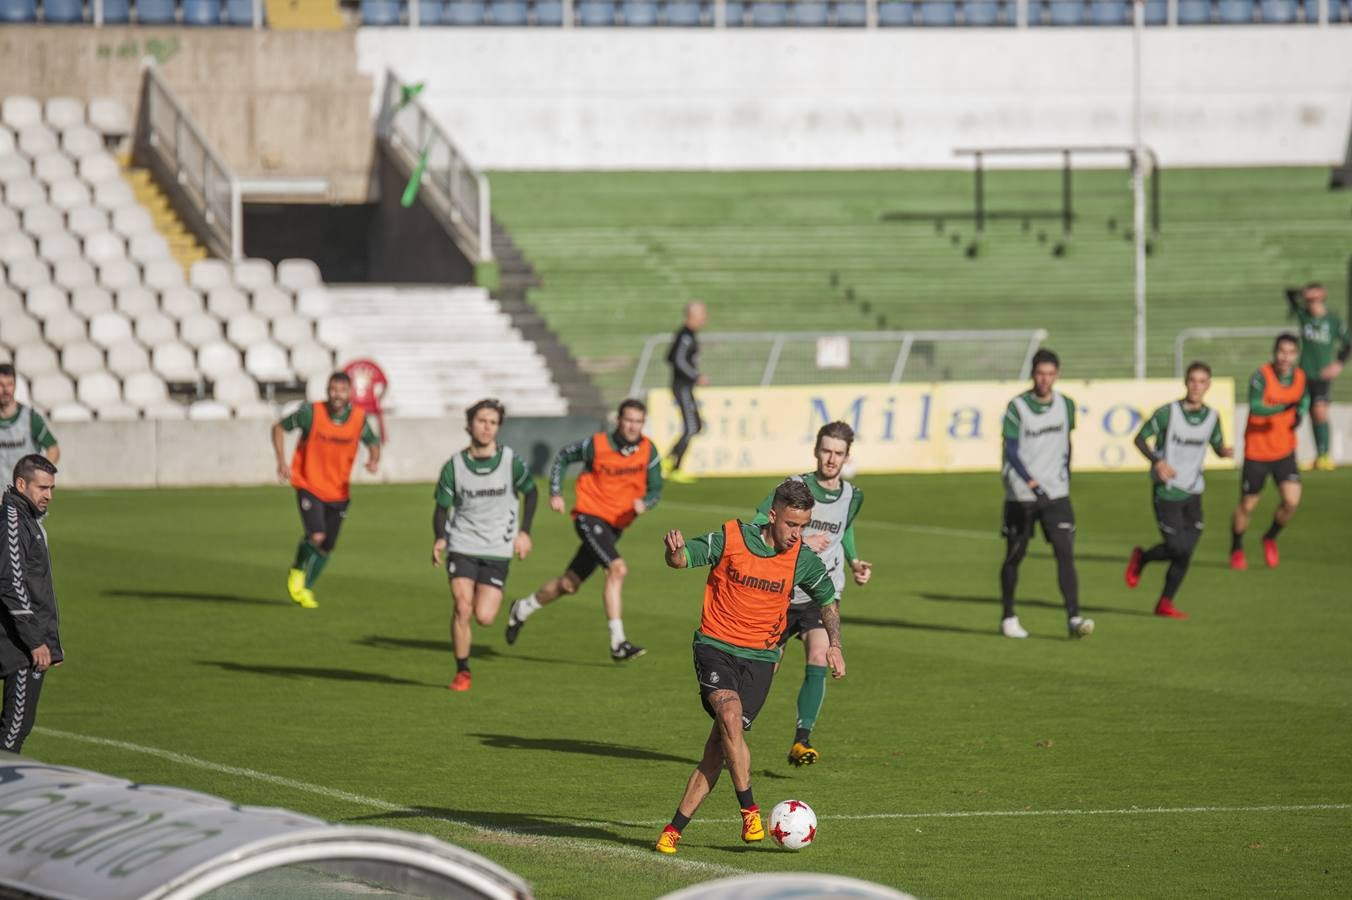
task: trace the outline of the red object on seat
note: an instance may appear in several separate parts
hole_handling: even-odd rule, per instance
[[[381,407],[381,401],[388,387],[389,382],[383,371],[374,361],[367,359],[360,359],[348,363],[343,370],[351,379],[352,387],[351,401],[353,405],[362,409],[376,420],[382,444],[388,442]]]

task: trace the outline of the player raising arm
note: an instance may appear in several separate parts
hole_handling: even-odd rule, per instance
[[[1321,283],[1311,282],[1299,291],[1287,291],[1286,296],[1290,311],[1300,324],[1301,349],[1299,364],[1306,377],[1307,393],[1316,445],[1315,469],[1331,471],[1335,466],[1330,455],[1330,427],[1328,422],[1333,380],[1339,376],[1352,351],[1352,336],[1347,325],[1327,309],[1327,291]]]

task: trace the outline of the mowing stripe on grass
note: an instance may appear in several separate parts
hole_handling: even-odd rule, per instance
[[[585,839],[560,837],[527,830],[490,827],[429,812],[423,809],[246,768],[217,763],[174,751],[118,740],[70,732],[38,725],[34,731],[47,736],[114,748],[150,756],[181,765],[258,781],[383,812],[404,814],[412,813],[487,836],[527,838],[540,844],[610,856],[619,857],[721,875],[744,874],[747,870],[725,865],[685,859],[659,858],[652,852]]]

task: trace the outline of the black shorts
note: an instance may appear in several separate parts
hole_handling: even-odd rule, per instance
[[[324,502],[308,491],[296,489],[297,502],[306,535],[321,533],[326,535],[325,543],[332,545],[336,540],[343,521],[346,516],[350,501],[346,500],[332,503]]]
[[[1035,525],[1040,522],[1045,539],[1050,543],[1053,532],[1060,530],[1068,531],[1073,535],[1075,531],[1075,519],[1072,505],[1069,496],[1048,501],[1042,506],[1034,502],[1005,501],[1003,513],[1002,533],[1008,540],[1025,542],[1031,539]]]
[[[594,572],[598,565],[607,569],[616,560],[621,558],[616,546],[622,532],[603,520],[584,514],[576,514],[574,521],[574,528],[582,543],[566,569],[576,575],[579,581],[584,581]]]
[[[1199,493],[1182,500],[1169,500],[1155,497],[1154,502],[1158,528],[1166,540],[1172,536],[1186,537],[1192,533],[1200,533],[1203,528],[1203,517],[1202,498]]]
[[[774,672],[774,662],[742,658],[707,644],[696,642],[693,647],[695,671],[699,685],[702,705],[711,718],[716,718],[716,713],[709,701],[710,695],[716,691],[731,690],[741,699],[743,730],[748,730],[767,699]]]
[[[1299,483],[1301,479],[1295,453],[1274,461],[1260,461],[1245,459],[1243,463],[1240,486],[1242,495],[1254,495],[1260,493],[1270,473],[1274,483],[1292,482]]]
[[[816,601],[798,604],[790,604],[786,616],[786,627],[780,639],[778,646],[782,647],[794,636],[800,637],[810,631],[817,629],[824,629],[821,614],[821,607]]]
[[[1332,381],[1327,379],[1307,378],[1307,385],[1306,392],[1313,404],[1319,402],[1326,403],[1331,402],[1332,385]]]
[[[447,567],[448,578],[467,578],[479,584],[500,589],[504,588],[510,564],[510,560],[478,558],[452,552],[448,554]]]

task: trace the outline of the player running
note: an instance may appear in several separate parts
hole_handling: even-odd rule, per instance
[[[1070,497],[1071,432],[1075,426],[1075,403],[1053,389],[1059,374],[1059,357],[1048,349],[1039,349],[1032,359],[1033,387],[1009,402],[1003,423],[1004,455],[1003,478],[1006,489],[1002,529],[1008,545],[1000,575],[1003,615],[999,631],[1008,638],[1028,638],[1028,634],[1014,613],[1014,596],[1020,564],[1025,555],[1036,524],[1040,522],[1045,539],[1051,544],[1057,565],[1058,581],[1066,610],[1069,636],[1076,639],[1093,633],[1094,621],[1079,615],[1078,579],[1074,561],[1075,520]]]
[[[661,458],[652,443],[642,432],[646,419],[646,407],[640,400],[626,399],[618,408],[616,429],[610,434],[600,432],[561,449],[554,459],[550,476],[550,509],[563,514],[562,480],[567,466],[580,461],[584,467],[576,482],[576,501],[572,514],[581,545],[561,576],[546,581],[534,593],[511,604],[506,632],[506,643],[514,645],[527,618],[564,595],[574,594],[599,565],[606,569],[603,600],[609,630],[612,661],[623,662],[644,655],[645,649],[627,640],[622,619],[622,588],[628,569],[616,546],[623,532],[639,515],[654,508],[662,491]]]
[[[697,479],[680,469],[692,439],[703,430],[703,423],[694,394],[694,387],[708,384],[708,378],[699,372],[699,347],[697,334],[707,323],[707,307],[702,301],[694,300],[685,305],[682,327],[675,333],[667,359],[672,369],[672,392],[682,416],[682,434],[663,463],[663,475],[673,482],[690,485]]]
[[[1267,477],[1271,475],[1279,490],[1280,500],[1271,524],[1261,540],[1267,567],[1275,568],[1280,560],[1276,539],[1295,513],[1301,499],[1302,487],[1296,459],[1296,430],[1310,403],[1305,372],[1296,365],[1300,350],[1298,338],[1287,333],[1278,336],[1274,344],[1273,360],[1256,371],[1249,382],[1249,408],[1244,441],[1244,460],[1241,475],[1241,497],[1233,515],[1230,568],[1243,571],[1248,567],[1243,548],[1243,538]]]
[[[34,409],[17,401],[17,375],[14,367],[7,363],[0,363],[0,473],[7,477],[22,458],[31,454],[43,455],[54,464],[60,461],[60,450],[55,437],[49,429],[43,417]]]
[[[1202,493],[1205,487],[1203,469],[1208,444],[1222,458],[1234,458],[1233,448],[1225,447],[1218,413],[1203,402],[1211,383],[1211,369],[1205,362],[1193,362],[1186,370],[1184,399],[1158,408],[1135,436],[1135,446],[1152,462],[1153,499],[1157,522],[1162,541],[1149,549],[1133,548],[1125,575],[1126,584],[1132,588],[1138,586],[1145,564],[1169,560],[1163,591],[1155,607],[1155,615],[1179,619],[1189,618],[1173,604],[1203,529]],[[1148,441],[1153,437],[1155,442],[1153,448]]]
[[[1331,471],[1336,467],[1330,455],[1330,439],[1329,412],[1333,380],[1338,377],[1352,352],[1352,334],[1345,323],[1327,309],[1327,291],[1321,283],[1311,282],[1300,291],[1288,290],[1285,295],[1292,314],[1299,321],[1301,337],[1300,367],[1305,375],[1317,455],[1311,467],[1318,470]]]
[[[730,520],[718,531],[685,541],[679,529],[665,535],[665,561],[672,569],[709,565],[700,625],[693,638],[694,664],[703,707],[714,721],[701,760],[690,777],[676,812],[657,840],[656,850],[673,855],[684,830],[726,766],[730,773],[742,818],[742,839],[748,843],[763,840],[765,831],[752,791],[750,751],[742,732],[749,730],[768,695],[786,623],[790,595],[800,588],[817,604],[828,641],[826,660],[835,679],[845,675],[835,588],[823,562],[801,539],[811,519],[815,498],[804,480],[789,480],[778,485],[764,526]]]
[[[531,548],[530,531],[538,500],[535,484],[523,461],[511,448],[498,444],[497,437],[505,415],[505,407],[496,399],[484,399],[465,411],[470,445],[444,465],[435,492],[433,565],[441,566],[444,553],[454,606],[451,631],[457,671],[448,688],[454,691],[468,691],[471,686],[470,654],[472,642],[471,619],[486,627],[492,625],[500,608],[511,557],[525,559]],[[525,498],[518,528],[518,497]]]
[[[271,431],[279,481],[289,481],[295,489],[304,531],[286,582],[291,599],[302,608],[312,609],[318,606],[312,589],[331,556],[350,501],[350,473],[361,443],[368,447],[367,472],[376,473],[381,455],[380,440],[362,410],[351,406],[351,380],[345,373],[335,372],[327,381],[327,401],[305,404],[273,425]],[[285,460],[284,434],[295,429],[302,432],[289,468]]]
[[[863,503],[863,492],[841,476],[854,439],[854,431],[845,422],[831,422],[819,428],[814,448],[817,465],[814,472],[794,476],[789,480],[805,484],[814,498],[811,520],[802,531],[802,542],[820,557],[826,567],[839,600],[845,585],[845,571],[847,563],[856,584],[862,586],[870,581],[872,564],[859,558],[854,541],[853,523]],[[795,766],[812,765],[820,759],[819,751],[812,746],[810,736],[823,704],[826,685],[828,638],[818,605],[803,589],[795,588],[791,596],[786,625],[780,644],[781,649],[791,637],[798,636],[805,650],[805,669],[797,700],[798,712],[795,735],[787,760]],[[758,526],[768,524],[776,492],[772,492],[762,503],[751,523]]]

